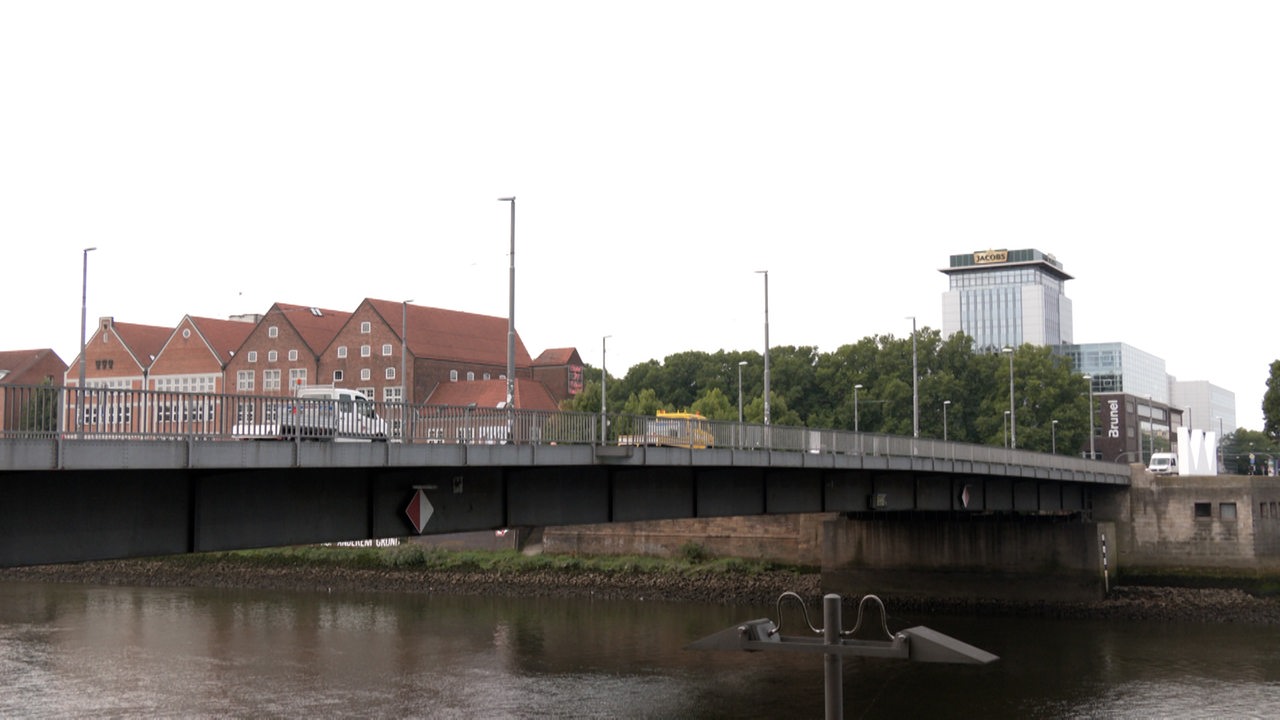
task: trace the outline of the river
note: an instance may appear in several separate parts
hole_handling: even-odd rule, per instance
[[[821,718],[825,715],[822,655],[686,650],[687,643],[743,621],[776,615],[776,608],[622,601],[123,587],[0,581],[0,718],[330,718]],[[1058,620],[946,616],[901,616],[889,608],[891,629],[921,624],[1001,656],[992,664],[973,667],[851,657],[843,661],[845,718],[1280,718],[1280,627],[1261,625]],[[784,635],[799,635],[804,621],[784,605]],[[819,598],[812,598],[811,611],[820,623]]]

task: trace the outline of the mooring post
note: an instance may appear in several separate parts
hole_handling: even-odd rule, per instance
[[[825,716],[827,720],[841,720],[843,716],[843,684],[841,655],[835,651],[825,652]],[[824,626],[823,631],[824,643],[830,650],[841,644],[840,634],[842,628],[841,605],[841,595],[828,593],[823,597],[824,613]]]

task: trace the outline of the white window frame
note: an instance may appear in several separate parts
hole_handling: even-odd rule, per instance
[[[237,373],[237,392],[253,392],[255,388],[255,380],[256,372],[253,370],[239,370]]]
[[[371,370],[368,368],[362,368],[360,371],[360,381],[369,381],[371,378]]]
[[[394,366],[390,366],[385,369],[385,379],[390,380],[394,380],[396,377],[396,370]]]
[[[295,349],[290,349],[288,352],[288,360],[293,362],[297,361],[298,357],[298,351]]]
[[[258,360],[258,354],[256,350],[252,350],[247,352],[247,362],[252,363],[256,363]]]
[[[393,352],[393,348],[392,344],[388,343],[384,343],[382,346],[382,356],[391,356]]]
[[[360,355],[362,358],[366,358],[371,357],[371,345],[366,344],[361,346]]]
[[[273,339],[278,337],[279,332],[278,326],[268,326],[268,337]]]
[[[348,354],[348,350],[347,346],[343,345],[344,346],[338,346],[337,351],[337,359],[343,359],[347,358]]]
[[[269,350],[267,360],[269,362],[278,362],[278,352],[275,350]]]
[[[360,325],[360,334],[371,334],[371,322],[367,321],[363,321]]]
[[[339,369],[333,371],[333,383],[339,383],[343,381],[343,370]]]

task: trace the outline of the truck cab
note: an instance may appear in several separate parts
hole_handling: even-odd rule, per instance
[[[1147,471],[1154,474],[1163,475],[1178,474],[1177,461],[1177,457],[1175,453],[1152,453],[1147,470]]]

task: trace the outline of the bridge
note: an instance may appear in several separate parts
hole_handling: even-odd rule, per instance
[[[509,528],[786,513],[841,513],[1054,516],[1089,516],[1097,493],[1127,489],[1131,473],[1127,465],[963,443],[837,430],[699,421],[696,435],[671,434],[658,418],[465,407],[410,407],[374,402],[366,411],[388,420],[388,435],[354,443],[340,431],[299,430],[278,440],[237,440],[236,419],[315,411],[294,399],[138,391],[59,392],[36,414],[28,408],[51,388],[0,388],[5,424],[0,430],[0,567],[241,549]]]

